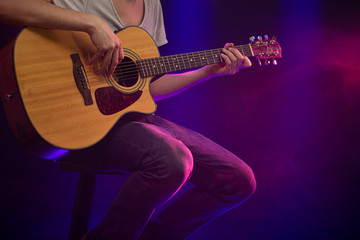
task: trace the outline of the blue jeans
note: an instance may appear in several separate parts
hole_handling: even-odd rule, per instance
[[[89,149],[74,152],[72,153],[88,160],[90,155],[94,161],[89,163],[100,169],[116,169],[130,174],[102,222],[94,229],[90,231],[87,239],[114,239],[133,240],[137,239],[146,240],[153,239],[160,240],[164,239],[169,240],[184,239],[192,233],[219,215],[237,206],[251,196],[255,190],[256,184],[252,170],[240,159],[222,147],[198,133],[180,126],[155,115],[148,115],[134,114],[135,118],[130,121],[125,118],[118,123],[103,140]],[[156,219],[148,222],[154,211],[172,197],[188,179],[196,186],[162,211]]]

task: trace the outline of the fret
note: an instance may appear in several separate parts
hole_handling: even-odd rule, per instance
[[[206,60],[203,54],[203,52],[199,52],[200,62],[201,66],[206,65],[206,61],[204,60]]]
[[[195,54],[194,56],[194,52],[191,52],[186,55],[188,55],[190,60],[189,64],[191,68],[193,68],[197,67],[197,60]]]
[[[144,63],[148,73],[148,76],[151,76],[152,74],[150,64],[149,65],[149,60],[148,59],[144,59]]]
[[[141,77],[145,77],[149,75],[149,74],[144,61],[140,61],[141,63],[142,68],[143,72],[143,76]]]
[[[166,60],[165,62],[166,58],[162,58],[162,63],[164,67],[164,69],[163,73],[165,73],[170,72],[167,67]]]
[[[184,65],[184,69],[186,69],[190,68],[190,62],[188,54],[184,54],[182,55],[183,57]]]
[[[156,71],[158,75],[162,74],[162,73],[161,58],[154,58],[155,65]]]
[[[148,63],[151,75],[156,75],[155,68],[154,70],[152,59],[148,59]]]
[[[160,73],[159,69],[158,58],[152,58],[152,67],[154,71],[155,75],[159,75]]]
[[[246,45],[241,45],[234,47],[237,49],[244,55],[247,56],[253,56],[253,55],[250,44]]]
[[[176,71],[175,62],[174,64],[173,56],[169,56],[167,57],[168,59],[169,64],[171,67],[172,71]]]
[[[208,66],[210,64],[208,54],[207,56],[208,51],[204,51],[204,53],[207,64]]]
[[[185,56],[187,56],[183,54],[179,55],[181,56],[181,65],[180,63],[181,67],[181,70],[188,68],[186,66],[186,61]]]
[[[206,61],[204,63],[204,65],[209,65],[209,62],[205,51],[203,52],[202,53],[202,61]]]
[[[201,59],[200,52],[194,52],[195,58],[195,67],[201,66]]]
[[[240,51],[242,55],[245,55],[244,51],[242,46],[240,45],[241,50]]]
[[[168,66],[168,70],[170,70],[167,72],[172,72],[173,71],[171,67],[170,60],[169,62],[169,57],[164,57],[165,60],[167,60],[167,64],[166,65]]]
[[[174,63],[175,69],[175,71],[177,71],[181,70],[180,61],[179,56],[175,55],[177,56],[173,56]]]
[[[196,66],[196,57],[193,52],[191,53],[189,53],[189,55],[191,58],[191,64],[190,62],[191,68],[195,68]]]
[[[208,51],[212,59],[212,64],[215,64],[216,62],[213,51],[211,50],[209,51]]]
[[[156,70],[156,75],[158,75],[162,74],[161,64],[160,62],[160,58],[154,58],[154,66]]]
[[[243,47],[246,47],[248,53],[247,56],[254,56],[254,53],[253,52],[250,44],[248,44]]]
[[[146,75],[149,76],[151,76],[152,75],[150,65],[149,67],[148,59],[145,59],[142,61],[146,71]]]
[[[173,57],[172,55],[173,64],[174,62],[175,71],[176,71],[180,70],[178,58],[175,54]]]
[[[200,52],[196,52],[193,54],[196,54],[196,67],[201,66],[201,59]]]
[[[179,55],[181,56],[181,58],[183,65],[181,68],[181,70],[186,69],[186,64],[184,58],[184,54]]]
[[[154,58],[155,66],[156,70],[156,74],[158,75],[162,74],[162,73],[161,58]]]
[[[183,55],[183,59],[185,64],[184,65],[184,69],[188,69],[191,68],[190,64],[189,55],[187,54],[181,54]]]
[[[191,66],[192,68],[196,67],[196,58],[193,52],[192,53],[188,53],[192,55],[191,60]]]
[[[149,75],[148,70],[146,67],[146,64],[145,59],[140,60],[138,61],[141,62],[141,65],[144,70],[144,77],[147,77]]]
[[[159,73],[159,68],[158,64],[159,66],[157,58],[152,58],[151,61],[152,65],[151,65],[153,70],[154,70],[155,75],[158,75]]]
[[[220,54],[221,54],[221,50],[223,49],[213,49],[212,52],[213,50],[213,54],[215,61],[214,63],[221,63],[223,61]]]
[[[136,64],[138,69],[140,73],[140,75],[143,79],[145,76],[144,70],[143,66],[142,61],[136,61]]]
[[[150,58],[150,62],[152,71],[153,71],[154,75],[158,75],[159,73],[159,71],[156,65],[155,58]]]
[[[160,73],[163,74],[167,72],[166,65],[164,61],[164,58],[159,58],[159,61]]]
[[[177,71],[180,70],[179,61],[177,56],[174,57],[175,66]]]
[[[198,67],[199,65],[199,59],[200,61],[199,53],[197,52],[193,52],[194,58],[194,67]]]
[[[214,64],[219,62],[218,61],[215,55],[216,55],[216,51],[214,50],[209,51],[211,52],[211,56],[213,61],[212,63]]]
[[[174,55],[174,60],[175,66],[177,71],[181,70],[180,57],[180,55]]]
[[[185,65],[186,69],[187,69],[191,68],[191,59],[190,61],[191,58],[189,54],[184,54],[185,61]]]

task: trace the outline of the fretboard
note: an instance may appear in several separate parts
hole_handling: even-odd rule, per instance
[[[223,61],[220,55],[222,51],[222,47],[218,49],[208,50],[168,56],[138,60],[137,63],[141,77],[146,77],[160,75],[167,73],[190,69],[212,64],[219,63]],[[253,56],[253,53],[250,44],[235,46],[236,49],[240,51],[240,53],[246,56]]]

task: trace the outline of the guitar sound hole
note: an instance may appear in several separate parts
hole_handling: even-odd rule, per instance
[[[127,57],[125,57],[122,61],[116,68],[113,75],[112,75],[118,84],[124,87],[131,87],[135,85],[137,83],[139,74],[138,71],[137,67],[134,61]]]

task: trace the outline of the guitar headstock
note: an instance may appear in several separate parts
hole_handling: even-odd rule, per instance
[[[270,64],[270,60],[268,59],[272,59],[272,61],[273,65],[277,65],[276,57],[277,58],[281,58],[282,56],[281,52],[281,48],[275,37],[270,38],[266,35],[265,34],[264,39],[259,36],[255,41],[255,37],[250,37],[250,45],[252,49],[253,53],[253,56],[258,60],[260,67],[261,65],[261,61],[263,58],[265,65],[269,65]]]

